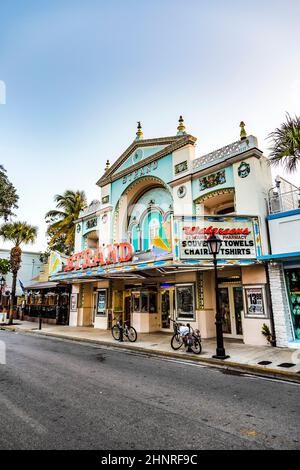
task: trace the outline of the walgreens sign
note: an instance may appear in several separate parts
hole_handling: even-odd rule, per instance
[[[178,235],[177,240],[177,244],[178,254],[180,259],[211,259],[208,248],[207,241],[210,236],[214,234],[218,236],[222,242],[218,258],[223,259],[255,259],[257,255],[256,250],[256,237],[252,217],[243,218],[235,217],[205,217],[185,218],[175,220],[175,224],[177,224],[176,231]]]

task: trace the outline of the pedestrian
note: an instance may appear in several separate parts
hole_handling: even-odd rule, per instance
[[[26,303],[25,299],[23,299],[21,305],[21,318],[20,318],[22,322],[24,319],[25,311],[26,307]]]

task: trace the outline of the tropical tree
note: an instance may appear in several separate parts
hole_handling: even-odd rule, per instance
[[[6,275],[10,270],[10,261],[6,259],[2,258],[0,258],[0,274],[2,275]]]
[[[13,215],[12,210],[17,208],[18,194],[17,196],[16,190],[12,183],[9,180],[7,176],[6,171],[2,165],[0,165],[0,219],[2,216],[6,222],[9,217]]]
[[[286,122],[269,134],[268,137],[271,141],[270,154],[270,163],[275,166],[282,163],[286,170],[290,172],[294,172],[300,164],[300,117],[296,115],[293,119],[287,112],[286,117]]]
[[[37,228],[26,223],[18,221],[19,222],[7,223],[3,224],[0,228],[0,236],[6,241],[12,242],[14,246],[13,247],[10,252],[10,263],[12,275],[12,281],[11,302],[9,316],[9,324],[13,324],[13,314],[15,302],[16,287],[17,279],[17,275],[21,265],[21,259],[22,255],[21,244],[23,243],[25,244],[32,243],[36,240],[37,232]]]
[[[79,214],[87,206],[86,196],[84,191],[78,191],[67,190],[61,195],[55,195],[54,200],[56,203],[56,209],[48,211],[45,217],[48,226],[47,233],[50,238],[49,243],[49,247],[62,253],[69,255],[73,250],[75,239],[75,226],[74,222],[79,218]]]

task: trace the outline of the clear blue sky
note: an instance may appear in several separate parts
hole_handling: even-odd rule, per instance
[[[175,134],[179,113],[184,115],[188,131],[198,138],[197,151],[200,155],[236,140],[239,135],[239,123],[243,118],[248,132],[258,136],[261,149],[267,150],[266,135],[282,122],[286,111],[292,114],[300,111],[300,4],[299,0],[254,0],[250,1],[200,0],[109,0],[2,0],[0,7],[0,79],[6,83],[7,91],[6,105],[0,105],[0,163],[4,164],[21,198],[17,217],[39,226],[39,237],[35,249],[45,248],[44,213],[53,206],[53,195],[69,188],[86,190],[89,200],[99,197],[95,182],[102,173],[107,157],[113,162],[135,137],[136,120],[142,121],[145,138]],[[292,180],[299,183],[299,175],[295,175]]]

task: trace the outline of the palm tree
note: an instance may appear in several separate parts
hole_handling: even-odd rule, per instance
[[[36,240],[37,232],[37,228],[26,223],[27,222],[17,222],[7,223],[3,224],[0,228],[0,236],[6,241],[11,241],[14,245],[10,252],[10,261],[12,276],[13,276],[12,281],[11,302],[9,316],[9,324],[13,324],[13,314],[15,302],[17,275],[20,268],[21,264],[22,251],[20,246],[23,242],[25,244],[32,243]]]
[[[86,196],[84,191],[78,191],[67,190],[61,195],[55,195],[54,199],[56,203],[56,209],[48,212],[45,217],[48,224],[47,234],[50,236],[49,246],[52,248],[58,247],[58,249],[69,255],[73,248],[75,239],[75,226],[74,222],[79,218],[79,214],[87,206]]]
[[[269,134],[268,138],[272,141],[270,157],[270,164],[277,165],[282,163],[287,171],[294,172],[300,163],[300,117],[296,115],[293,119],[287,112],[286,117],[286,121],[278,128],[273,132]]]

